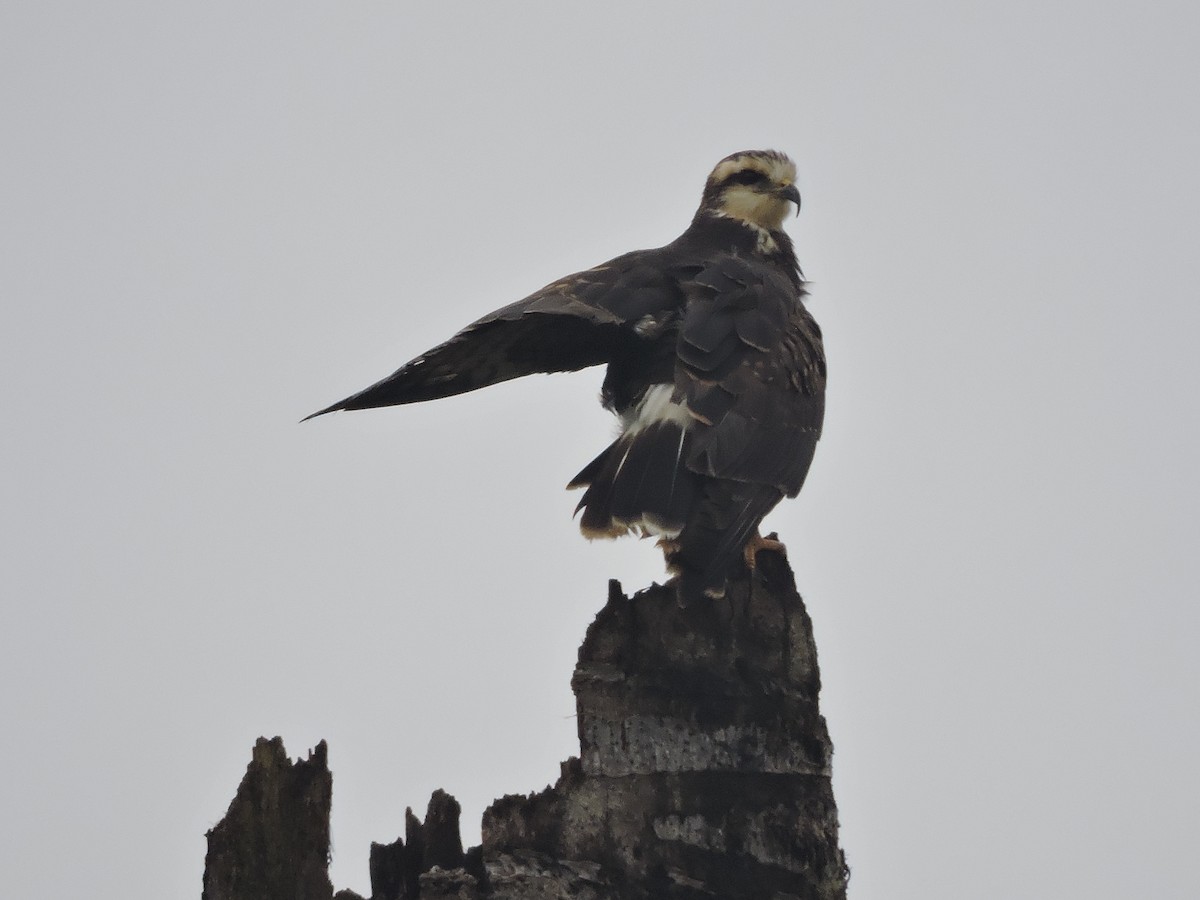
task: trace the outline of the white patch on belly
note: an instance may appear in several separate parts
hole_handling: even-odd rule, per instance
[[[673,401],[674,386],[670,384],[657,384],[647,389],[639,403],[631,410],[625,412],[621,417],[623,434],[633,435],[652,425],[660,423],[674,423],[686,430],[693,420],[684,401]]]
[[[632,534],[641,538],[658,537],[673,539],[678,537],[682,530],[681,526],[667,524],[651,515],[644,515],[634,519],[611,519],[607,527],[596,529],[591,529],[581,526],[581,532],[587,540],[605,539],[614,539]]]
[[[671,539],[677,538],[681,532],[681,526],[673,525],[668,525],[651,515],[645,515],[638,524],[642,537],[657,537]]]

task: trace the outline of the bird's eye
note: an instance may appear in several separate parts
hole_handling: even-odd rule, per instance
[[[747,185],[759,184],[766,180],[766,175],[759,171],[752,169],[747,169],[735,173],[727,179],[728,183]]]

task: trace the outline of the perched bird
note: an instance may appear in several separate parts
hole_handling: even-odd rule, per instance
[[[697,213],[682,235],[664,247],[633,252],[551,283],[528,297],[485,316],[370,387],[313,414],[396,405],[447,397],[532,373],[572,371],[607,363],[600,400],[620,419],[620,435],[573,479],[568,487],[585,489],[576,511],[585,537],[657,536],[670,569],[678,575],[681,602],[723,595],[728,576],[743,563],[753,569],[757,549],[783,546],[758,535],[759,522],[784,496],[795,497],[804,483],[823,424],[826,367],[820,330],[802,303],[806,292],[791,240],[781,227],[792,205],[800,206],[794,162],[777,151],[746,151],[723,158],[708,176]]]

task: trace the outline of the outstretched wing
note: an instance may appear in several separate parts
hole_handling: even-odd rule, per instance
[[[625,254],[599,266],[562,278],[525,298],[473,322],[444,343],[420,355],[380,382],[307,417],[311,418],[335,411],[381,407],[443,398],[529,374],[574,371],[606,362],[635,334],[627,326],[683,303],[679,284],[663,264],[663,250],[647,250]]]
[[[785,496],[795,496],[803,485],[822,429],[826,370],[820,330],[803,306],[803,291],[775,267],[748,257],[728,255],[716,260],[683,286],[688,300],[677,348],[676,389],[699,424],[693,427],[687,466],[711,480],[682,537],[682,553],[701,568],[705,579],[724,580],[725,570],[765,516]]]

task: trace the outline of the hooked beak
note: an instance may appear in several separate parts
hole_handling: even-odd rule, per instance
[[[796,208],[796,215],[798,216],[801,204],[801,198],[797,187],[793,184],[779,191],[778,196],[783,199],[789,200],[795,204]]]

